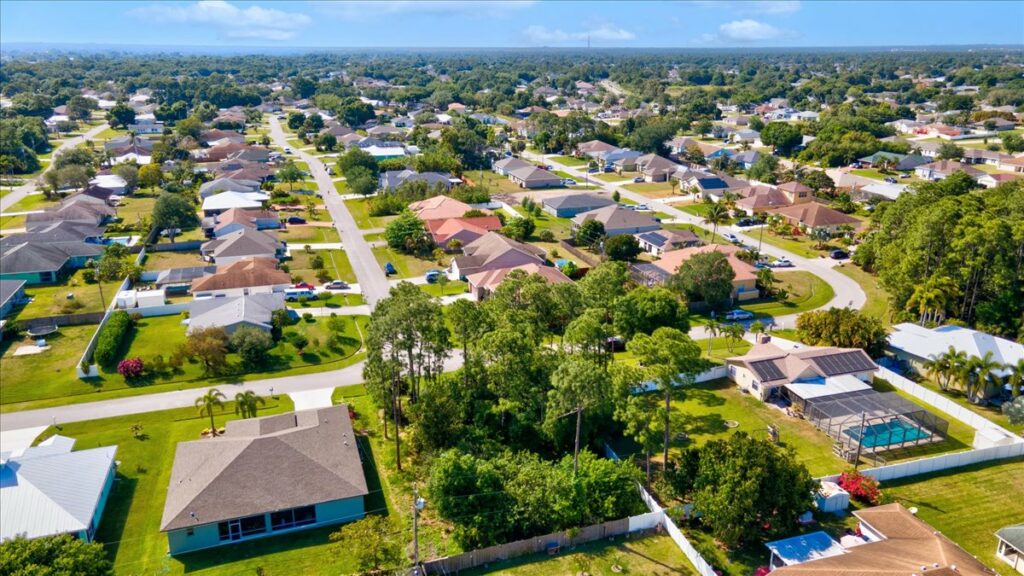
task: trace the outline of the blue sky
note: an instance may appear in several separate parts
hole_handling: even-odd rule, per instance
[[[585,47],[588,36],[594,47],[656,47],[660,48],[989,44],[1024,44],[1024,2],[1006,1],[905,1],[883,2],[861,1],[617,1],[613,2],[477,1],[472,2],[403,0],[370,2],[328,1],[253,2],[220,0],[198,1],[120,1],[112,2],[17,0],[0,0],[0,41],[197,46],[364,47]]]

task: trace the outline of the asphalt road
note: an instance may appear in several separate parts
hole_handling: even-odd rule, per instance
[[[37,184],[43,175],[40,175],[35,178],[16,188],[11,192],[0,199],[0,212],[3,212],[20,201],[28,195],[36,190]],[[91,139],[104,130],[108,128],[108,124],[104,123],[87,131],[85,134],[71,138],[61,143],[55,150],[51,158],[56,156],[61,151],[76,146],[88,139]]]
[[[276,117],[270,116],[271,136],[275,144],[283,148],[292,148],[292,156],[308,164],[321,196],[339,234],[365,299],[371,308],[381,299],[387,296],[389,289],[389,283],[381,266],[377,261],[357,224],[337,192],[331,177],[327,172],[323,162],[317,157],[292,147],[287,141],[287,136]]]

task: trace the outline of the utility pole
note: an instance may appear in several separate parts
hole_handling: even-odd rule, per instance
[[[95,268],[95,277],[99,291],[100,296],[101,300],[101,309],[106,311],[106,305],[102,287],[102,279],[100,276],[100,267],[99,260],[93,260],[93,265]]]
[[[413,506],[413,550],[414,558],[413,575],[418,576],[420,567],[418,544],[418,514],[424,509],[426,501],[419,496],[418,490],[414,484],[413,497],[414,495]]]

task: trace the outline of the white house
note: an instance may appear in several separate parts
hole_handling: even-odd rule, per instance
[[[1016,342],[964,327],[948,325],[931,329],[910,323],[902,323],[894,326],[889,338],[888,348],[897,359],[904,361],[918,371],[923,371],[923,364],[934,356],[944,353],[951,347],[956,351],[966,353],[968,357],[982,357],[991,351],[993,360],[1004,365],[1013,365],[1024,359],[1024,345]],[[1010,371],[1004,369],[993,372],[1002,377],[1007,376]]]

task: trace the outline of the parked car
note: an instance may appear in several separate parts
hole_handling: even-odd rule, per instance
[[[284,148],[284,153],[287,154],[291,154],[292,152],[291,148],[287,147]]]
[[[440,270],[432,269],[426,272],[424,276],[425,280],[429,283],[436,283],[438,279],[442,273]]]
[[[644,178],[640,176],[636,177],[633,180],[634,183],[642,183],[644,182]]]
[[[550,171],[555,169],[553,165],[547,165],[543,167],[545,168],[545,169]]]
[[[853,169],[857,169],[861,168],[861,164],[858,162],[854,162],[849,165],[849,168]]]
[[[747,227],[760,225],[764,223],[754,218],[743,218],[738,221],[737,225],[741,227]]]
[[[635,210],[640,211],[648,211],[651,209],[645,204],[640,204],[636,206]]]
[[[316,287],[311,284],[306,282],[300,282],[293,285],[293,288],[298,289],[303,289],[314,290],[315,288]]]
[[[899,176],[901,180],[902,179],[906,179],[911,177],[911,174],[909,173],[903,173]]]
[[[291,288],[285,290],[285,299],[288,301],[297,301],[303,298],[310,300],[314,300],[317,299],[317,295],[314,290],[306,288]]]
[[[892,177],[886,177],[884,180],[887,183],[894,184],[898,183],[897,182],[896,178]]]
[[[324,285],[325,290],[345,290],[350,288],[348,283],[340,280],[332,280]]]
[[[740,309],[735,309],[726,313],[725,318],[727,320],[731,320],[736,321],[754,319],[754,314],[748,311]]]
[[[726,232],[721,235],[728,241],[734,244],[740,243],[740,239],[734,234]]]
[[[849,258],[849,254],[843,250],[838,249],[831,251],[830,256],[832,259],[839,260],[843,260]]]
[[[578,184],[575,180],[571,179],[564,179],[563,181],[563,185],[568,186],[574,186]]]
[[[389,262],[387,262],[384,267],[385,273],[389,276],[397,273],[397,272],[393,264]]]
[[[335,175],[335,171],[334,167],[330,166],[328,166],[327,169],[327,173],[332,176]]]
[[[303,218],[298,216],[291,216],[286,219],[287,224],[306,224],[306,220]]]
[[[776,267],[783,268],[793,267],[793,263],[789,259],[785,257],[781,257],[776,260],[772,263],[772,267]]]

